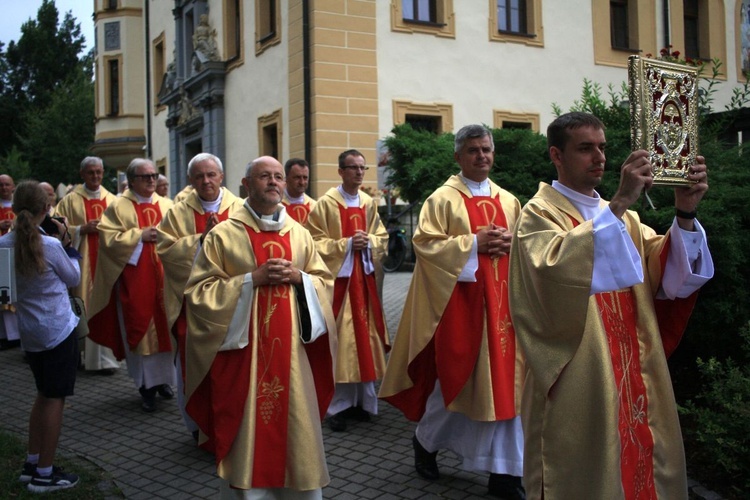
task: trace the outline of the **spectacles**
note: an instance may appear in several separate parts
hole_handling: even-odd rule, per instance
[[[264,182],[269,182],[272,178],[277,182],[283,182],[285,181],[285,177],[281,174],[280,174],[263,173],[258,175],[254,175],[255,178],[260,180]]]
[[[135,174],[133,175],[134,179],[151,180],[155,180],[159,177],[159,173],[155,173],[151,174]]]
[[[349,169],[359,171],[366,171],[370,168],[366,166],[352,165],[345,165],[344,164],[343,169]]]

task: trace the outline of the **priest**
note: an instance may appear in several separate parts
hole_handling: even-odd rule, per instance
[[[173,203],[169,200],[154,193],[158,174],[151,160],[136,158],[130,162],[126,170],[129,189],[106,209],[98,226],[100,243],[89,314],[89,335],[92,340],[112,349],[118,360],[127,359],[128,371],[141,395],[141,406],[144,412],[155,412],[157,391],[165,400],[173,397],[171,386],[176,382],[171,343],[164,306],[164,270],[156,252],[156,227]]]
[[[285,183],[283,166],[276,160],[268,156],[258,158],[248,165],[243,182],[248,194],[245,205],[209,232],[199,252],[185,292],[188,315],[186,351],[186,380],[187,410],[200,428],[200,445],[214,454],[221,483],[221,498],[322,499],[322,487],[329,482],[320,423],[333,393],[333,356],[335,341],[335,325],[330,308],[330,276],[307,231],[289,217],[280,202]]]

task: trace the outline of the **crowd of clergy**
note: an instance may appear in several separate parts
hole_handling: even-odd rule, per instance
[[[81,347],[82,369],[110,375],[125,362],[144,412],[157,412],[161,400],[176,397],[187,429],[201,447],[214,454],[223,498],[317,499],[329,481],[321,424],[338,433],[378,415],[379,398],[398,408],[416,426],[412,438],[415,472],[427,480],[440,480],[437,453],[446,448],[461,457],[463,469],[489,473],[488,494],[500,498],[688,498],[683,447],[666,360],[678,343],[701,286],[714,274],[704,231],[695,215],[707,187],[707,169],[702,156],[686,172],[686,185],[675,188],[675,219],[666,236],[657,234],[628,209],[654,181],[647,151],[633,151],[621,168],[619,189],[608,202],[595,191],[605,172],[605,127],[595,116],[571,112],[556,119],[548,128],[548,148],[558,179],[540,189],[526,205],[490,179],[495,153],[491,132],[482,125],[467,125],[454,136],[457,171],[424,201],[412,241],[416,263],[393,346],[382,306],[382,261],[387,254],[389,235],[378,214],[377,202],[361,189],[368,169],[364,155],[355,149],[342,152],[337,162],[341,183],[314,200],[307,193],[311,166],[303,159],[256,158],[245,167],[242,199],[223,186],[224,168],[218,156],[200,152],[187,165],[189,185],[170,200],[168,182],[148,159],[134,159],[126,169],[127,189],[117,195],[102,187],[104,171],[101,158],[85,157],[79,169],[83,181],[57,203],[53,213],[64,218],[81,258],[81,284],[72,292],[86,303],[89,332]],[[0,174],[0,232],[11,230],[13,179]],[[10,309],[1,310],[0,341],[5,348],[15,340]]]

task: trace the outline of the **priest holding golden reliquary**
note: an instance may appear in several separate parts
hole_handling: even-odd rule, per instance
[[[666,359],[678,345],[691,313],[698,289],[713,276],[714,270],[704,230],[695,217],[698,204],[707,190],[707,170],[703,157],[698,156],[686,175],[691,184],[674,188],[676,218],[664,237],[640,222],[637,213],[628,209],[653,182],[652,167],[647,150],[632,152],[621,168],[620,186],[610,202],[603,200],[595,190],[604,175],[606,142],[603,122],[591,114],[576,112],[559,116],[547,129],[549,153],[559,178],[550,185],[542,183],[536,195],[526,204],[516,225],[510,255],[509,287],[511,312],[516,334],[526,356],[527,370],[521,413],[524,425],[524,484],[529,498],[688,498],[683,442]]]

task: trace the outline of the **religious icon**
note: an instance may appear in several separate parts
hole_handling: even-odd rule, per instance
[[[649,153],[655,185],[680,186],[692,183],[687,178],[690,167],[695,164],[698,153],[698,69],[692,66],[632,56],[629,59],[629,92],[631,119],[631,145],[633,149],[646,149]]]

